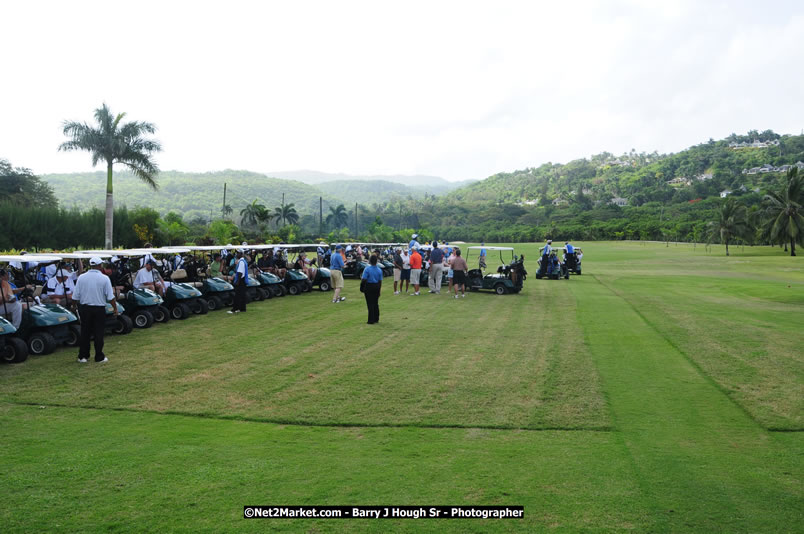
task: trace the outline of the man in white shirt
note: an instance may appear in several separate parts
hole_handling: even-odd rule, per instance
[[[137,273],[133,285],[135,289],[145,288],[149,289],[165,297],[165,286],[157,272],[153,271],[155,263],[151,261],[146,263]]]
[[[90,270],[79,277],[76,283],[73,293],[73,297],[79,304],[79,314],[81,322],[81,334],[78,359],[78,363],[88,363],[90,348],[90,339],[94,334],[95,361],[99,363],[108,362],[108,358],[103,354],[106,306],[107,302],[111,302],[115,317],[118,315],[116,301],[110,279],[100,271],[103,261],[98,257],[91,257],[90,262]]]
[[[74,273],[70,270],[62,267],[58,269],[54,276],[47,281],[46,288],[46,298],[48,303],[67,306],[72,297],[75,283],[71,277]]]

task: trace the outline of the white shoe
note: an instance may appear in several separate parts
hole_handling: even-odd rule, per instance
[[[463,292],[461,295],[462,298],[465,298],[466,296],[465,292],[464,294]]]
[[[434,293],[436,292],[432,290],[428,290],[428,293]]]
[[[414,292],[413,295],[415,296],[419,296],[420,294],[420,292]]]
[[[455,295],[454,298],[457,299],[460,297],[457,295]]]
[[[105,363],[109,361],[107,357],[104,357],[104,359],[100,361],[94,362],[97,363]]]
[[[231,310],[227,311],[227,314],[234,314],[235,312]]]
[[[346,300],[346,297],[340,297],[339,301],[342,302]]]
[[[77,360],[79,364],[80,363],[84,364],[88,363],[88,360],[84,358],[80,358]]]
[[[395,295],[399,295],[400,293],[399,291],[395,291],[394,294]]]

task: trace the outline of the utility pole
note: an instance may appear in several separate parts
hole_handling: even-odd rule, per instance
[[[221,213],[223,218],[225,215],[226,201],[227,183],[224,183],[223,202]]]
[[[356,201],[355,206],[355,238],[358,238],[359,234],[358,221],[358,204]]]
[[[320,203],[319,204],[319,212],[320,217],[319,232],[320,236],[323,236],[323,198],[321,195],[319,198]]]

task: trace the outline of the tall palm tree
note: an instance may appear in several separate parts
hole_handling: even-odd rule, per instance
[[[278,226],[280,219],[282,222],[282,226],[286,225],[288,221],[292,224],[296,224],[299,220],[299,216],[296,211],[294,203],[290,203],[288,204],[284,204],[275,208],[274,216]]]
[[[795,256],[795,243],[804,244],[804,176],[798,174],[797,168],[793,167],[788,173],[786,183],[779,191],[769,191],[763,198],[763,213],[765,221],[761,229],[762,235],[774,244],[790,244],[791,256]]]
[[[720,242],[725,244],[726,250],[726,255],[729,256],[729,243],[735,238],[739,238],[747,235],[750,229],[747,219],[746,209],[743,205],[736,203],[733,198],[728,198],[718,213],[718,219],[708,224],[709,234],[708,245],[719,238]]]
[[[59,146],[59,150],[67,151],[76,150],[84,150],[91,153],[93,167],[103,160],[107,165],[107,179],[105,225],[105,245],[108,249],[112,248],[114,203],[113,198],[113,164],[122,163],[130,169],[134,175],[155,190],[159,188],[155,180],[159,170],[152,157],[153,153],[161,151],[161,144],[156,140],[145,137],[146,134],[153,134],[156,129],[152,123],[135,121],[120,124],[126,115],[124,112],[114,116],[105,103],[102,107],[95,110],[94,117],[97,125],[91,126],[85,123],[65,121],[63,127],[63,133],[70,139]]]
[[[254,199],[253,202],[240,211],[242,225],[246,225],[257,226],[258,223],[265,220],[267,209],[264,204],[258,203],[258,199]]]
[[[339,229],[345,227],[348,223],[348,212],[343,204],[339,204],[335,209],[331,206],[329,207],[330,213],[327,215],[326,222],[328,226],[334,226],[335,229]]]
[[[227,204],[225,205],[224,205],[221,211],[224,218],[227,216],[232,214],[233,212],[231,205]]]

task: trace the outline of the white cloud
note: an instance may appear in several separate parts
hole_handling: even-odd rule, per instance
[[[18,2],[4,6],[5,27],[0,39],[6,81],[0,108],[0,156],[41,173],[88,169],[88,155],[57,153],[63,119],[87,120],[102,101],[136,119],[156,122],[165,150],[158,158],[163,169],[212,170],[230,167],[262,171],[308,168],[349,173],[417,173],[441,175],[449,179],[481,178],[500,171],[581,157],[601,151],[675,151],[704,140],[756,128],[796,134],[801,129],[803,76],[801,70],[804,9],[795,3],[675,2],[555,3],[409,2],[402,4],[375,2],[144,2],[129,4],[102,2]]]

